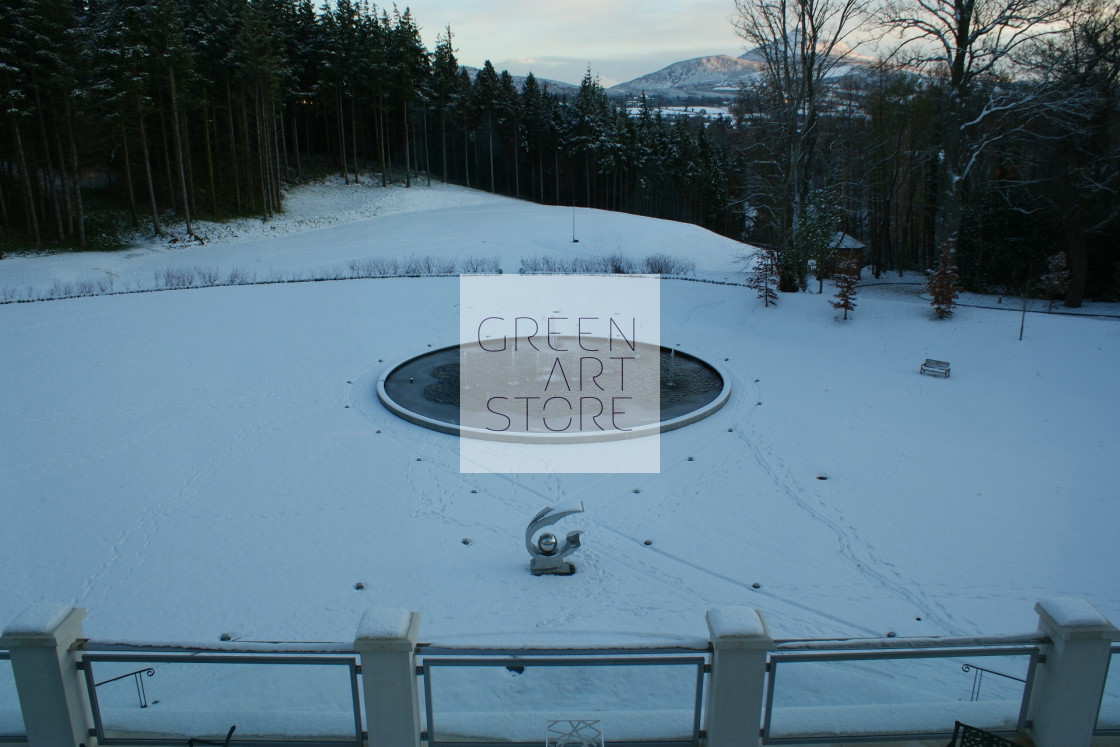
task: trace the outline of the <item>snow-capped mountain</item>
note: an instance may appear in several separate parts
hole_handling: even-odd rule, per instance
[[[727,55],[715,55],[690,59],[672,64],[660,70],[614,86],[608,90],[612,93],[637,95],[643,92],[665,96],[683,97],[696,96],[725,98],[737,91],[742,83],[751,81],[762,67],[756,59],[738,58]]]
[[[754,48],[737,57],[718,55],[695,58],[675,63],[660,70],[611,87],[609,93],[630,96],[645,93],[671,99],[695,98],[728,99],[743,85],[754,81],[763,69],[765,56],[763,48]],[[868,68],[875,63],[874,58],[857,53],[845,44],[834,48],[831,61],[834,66],[826,78],[836,78]]]

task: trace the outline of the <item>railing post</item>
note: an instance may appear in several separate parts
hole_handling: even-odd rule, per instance
[[[707,747],[742,747],[759,744],[764,693],[767,654],[774,644],[761,611],[746,607],[725,607],[708,610],[707,621],[714,650],[706,721]]]
[[[1046,654],[1046,661],[1039,668],[1032,696],[1030,735],[1037,747],[1089,747],[1103,693],[1110,657],[1110,643],[1118,630],[1098,611],[1084,600],[1068,598],[1042,601],[1034,605],[1039,617],[1039,629],[1053,641]]]
[[[356,636],[355,647],[360,656],[369,746],[374,747],[420,747],[420,734],[419,683],[415,671],[415,649],[419,624],[419,613],[393,609],[375,609],[366,611],[361,621]]]
[[[29,747],[77,747],[90,742],[89,704],[83,681],[70,650],[71,645],[82,637],[81,622],[85,615],[85,609],[49,604],[39,604],[27,608],[10,623],[0,637],[0,646],[8,648]]]

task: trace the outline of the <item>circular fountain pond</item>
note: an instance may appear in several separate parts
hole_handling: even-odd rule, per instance
[[[697,357],[672,348],[639,344],[637,351],[626,351],[627,362],[618,361],[626,377],[626,402],[621,405],[594,401],[598,412],[580,413],[601,388],[589,373],[600,373],[603,380],[612,372],[604,372],[602,362],[592,361],[599,369],[588,364],[589,356],[561,361],[546,350],[518,354],[519,365],[503,357],[494,369],[495,356],[480,355],[479,344],[466,344],[428,351],[389,368],[377,383],[377,396],[385,407],[405,420],[445,433],[482,439],[550,443],[602,441],[649,435],[679,428],[708,416],[724,405],[729,395],[728,379],[714,366]],[[527,380],[539,397],[499,397],[490,399],[535,400],[553,413],[564,413],[564,421],[553,416],[552,424],[579,421],[580,415],[600,415],[599,421],[611,423],[612,409],[623,410],[638,419],[635,427],[588,428],[566,433],[544,421],[547,427],[499,432],[490,427],[478,427],[477,414],[491,407],[486,398],[461,381],[460,370],[468,370],[469,381],[483,381],[490,385],[481,387],[507,394],[506,385],[525,385]],[[573,350],[594,342],[585,338],[567,340]],[[640,376],[643,354],[647,371],[653,371],[644,384]],[[479,359],[483,359],[491,369],[478,376]],[[622,355],[598,354],[613,361]],[[652,404],[642,412],[642,402]],[[551,396],[557,391],[567,397]]]

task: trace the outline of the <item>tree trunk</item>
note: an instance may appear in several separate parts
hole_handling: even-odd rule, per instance
[[[1066,242],[1066,251],[1069,262],[1069,281],[1064,306],[1071,308],[1080,308],[1083,302],[1088,272],[1088,260],[1084,233],[1080,228],[1080,215],[1073,215],[1082,211],[1076,210],[1067,214],[1064,223]]]
[[[466,187],[470,189],[470,171],[469,167],[470,163],[470,137],[464,128],[464,157],[465,179]]]
[[[138,91],[136,96],[142,152],[147,180],[154,234],[162,237],[162,231],[159,219],[158,208],[150,159],[150,153],[148,145],[141,98]]]
[[[178,173],[182,198],[187,235],[193,238],[194,234],[191,221],[190,198],[187,183],[182,140],[179,118],[175,75],[173,68],[169,72],[169,79],[172,116],[172,127],[176,150]]]
[[[494,149],[493,146],[493,130],[492,113],[488,112],[487,119],[488,149],[489,164],[490,184],[490,190],[492,193],[496,192],[495,183]]]
[[[239,214],[242,212],[242,201],[241,182],[240,175],[241,171],[238,164],[239,152],[237,141],[234,114],[234,109],[231,92],[228,79],[227,78],[226,83],[228,114],[228,119],[231,154],[231,162],[233,169],[236,209]]]
[[[519,123],[515,121],[513,135],[514,172],[515,192],[515,197],[520,199],[519,166],[519,139],[518,135],[519,129]]]
[[[271,201],[269,193],[269,179],[268,175],[270,170],[266,165],[267,137],[263,131],[262,114],[262,105],[258,89],[254,109],[257,150],[257,160],[260,177],[260,193],[262,201],[262,209],[266,220],[271,218]]]
[[[202,127],[204,134],[204,145],[206,160],[208,187],[210,198],[211,215],[217,215],[218,211],[215,181],[215,174],[213,158],[213,150],[210,129],[211,118],[209,112],[209,106],[205,104],[203,108]]]
[[[344,178],[344,184],[349,185],[349,178],[347,161],[346,156],[345,129],[345,124],[341,91],[336,91],[336,105],[339,129],[339,144],[340,164],[341,174]]]
[[[84,223],[84,208],[79,179],[79,167],[78,152],[74,136],[69,97],[68,94],[64,100],[67,129],[71,159],[72,177],[77,215],[77,227],[79,247],[86,248],[86,237]]]
[[[124,162],[124,173],[129,204],[131,220],[131,225],[136,228],[139,224],[139,222],[134,187],[131,172],[131,163],[127,132],[124,122],[124,109],[122,105],[119,109],[119,117],[122,140],[122,147]]]
[[[291,130],[292,134],[291,138],[297,174],[297,180],[302,183],[303,179],[299,148],[298,108],[293,108],[291,120]],[[296,107],[300,106],[297,102]]]
[[[448,170],[447,147],[446,120],[446,113],[444,109],[441,109],[440,116],[441,140],[441,161],[444,185],[448,183]]]
[[[286,123],[283,115],[277,115],[275,98],[271,102],[271,113],[276,142],[275,146],[277,153],[278,184],[285,183],[290,179],[290,168],[288,158],[288,139]]]
[[[55,150],[58,164],[60,190],[62,197],[62,209],[65,225],[65,235],[73,235],[75,231],[74,222],[75,208],[71,200],[71,188],[76,189],[76,169],[69,168],[63,145],[62,134],[63,125],[59,118],[55,116],[55,125],[53,129]]]
[[[429,147],[429,134],[427,126],[426,107],[422,112],[423,145],[426,177],[426,186],[431,187],[431,171]]]
[[[35,197],[19,125],[18,121],[13,115],[12,124],[25,194],[28,216],[28,220],[34,239],[34,244],[37,249],[42,247],[40,228],[35,203]]]
[[[405,102],[401,109],[401,122],[404,128],[404,187],[408,188],[412,187],[412,171],[409,167],[410,158],[409,157],[409,103]]]
[[[356,114],[357,102],[355,97],[351,97],[351,109],[350,113],[351,133],[352,165],[353,163],[354,178],[355,184],[360,183],[359,172],[358,147],[358,143],[356,121]]]
[[[43,108],[36,92],[36,107],[40,132],[42,139],[42,149],[45,166],[42,175],[44,182],[44,194],[49,196],[49,204],[53,214],[58,241],[64,240],[66,235],[64,228],[55,170],[51,155],[51,150],[47,128],[43,114]]]

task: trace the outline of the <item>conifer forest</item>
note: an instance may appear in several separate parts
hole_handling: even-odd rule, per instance
[[[758,63],[758,75],[734,94],[726,117],[669,116],[655,96],[616,97],[589,71],[577,89],[496,70],[488,61],[479,71],[459,66],[454,29],[443,29],[428,50],[412,9],[340,0],[317,6],[310,0],[4,0],[0,9],[0,251],[116,249],[137,232],[199,242],[191,221],[254,215],[266,220],[284,208],[284,187],[332,174],[349,183],[420,188],[438,180],[546,204],[615,210],[696,224],[773,252],[781,291],[815,290],[832,236],[841,230],[866,245],[871,273],[926,271],[929,290],[949,314],[957,290],[1058,297],[1069,306],[1120,298],[1120,10],[1109,0],[734,0],[735,29]],[[876,35],[898,41],[867,52],[857,42]],[[859,65],[845,57],[856,45]]]

